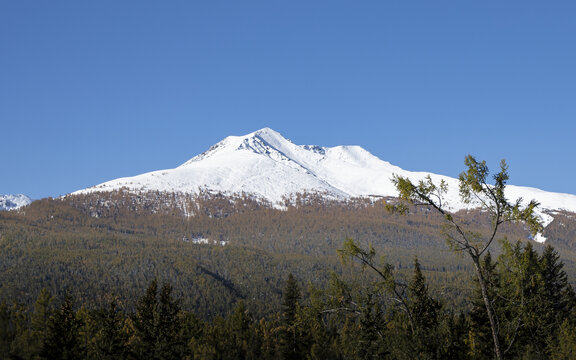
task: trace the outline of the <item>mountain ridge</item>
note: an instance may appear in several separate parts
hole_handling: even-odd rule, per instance
[[[232,194],[237,193],[249,193],[279,205],[284,199],[296,193],[313,192],[335,199],[378,196],[385,197],[395,197],[398,193],[390,180],[394,174],[407,177],[414,181],[422,180],[429,176],[434,182],[446,181],[449,188],[446,198],[447,209],[454,211],[478,207],[478,203],[466,204],[459,199],[457,179],[427,172],[410,172],[380,159],[358,145],[327,147],[313,145],[297,145],[270,128],[264,128],[243,136],[229,136],[174,169],[159,170],[131,177],[120,178],[78,191],[73,194],[115,190],[125,188],[134,191],[158,191],[192,193],[206,190]],[[512,200],[522,197],[526,201],[535,199],[542,205],[538,212],[547,226],[552,220],[551,212],[561,210],[576,212],[576,195],[549,192],[530,187],[507,185],[506,196]]]

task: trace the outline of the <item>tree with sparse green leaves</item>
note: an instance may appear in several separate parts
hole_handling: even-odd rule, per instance
[[[399,305],[402,310],[408,318],[409,326],[412,335],[416,335],[417,325],[408,300],[407,293],[407,284],[398,280],[394,273],[394,268],[391,264],[384,262],[379,262],[375,259],[376,255],[375,249],[370,245],[368,249],[361,248],[354,240],[349,238],[344,243],[342,248],[337,250],[344,264],[353,258],[360,263],[363,268],[369,269],[377,276],[378,281],[375,285],[377,291],[382,290],[388,292]]]
[[[479,233],[468,229],[465,223],[459,220],[455,214],[450,213],[446,207],[446,196],[448,189],[447,183],[442,180],[439,184],[435,184],[430,176],[416,183],[406,177],[395,175],[392,180],[399,193],[400,203],[389,208],[405,214],[408,210],[410,205],[430,207],[440,213],[445,219],[444,233],[451,248],[456,251],[468,255],[472,261],[482,296],[492,335],[495,357],[500,360],[504,358],[504,349],[500,342],[498,321],[495,314],[494,303],[489,290],[490,285],[486,279],[486,274],[481,261],[497,236],[502,224],[512,222],[522,222],[526,224],[534,236],[543,229],[539,218],[535,213],[535,209],[539,204],[533,200],[524,206],[521,198],[512,203],[506,198],[505,191],[508,178],[508,166],[503,159],[500,164],[500,171],[493,176],[493,184],[489,178],[489,170],[485,161],[477,161],[473,156],[468,155],[465,160],[466,170],[459,175],[459,190],[460,198],[463,202],[472,206],[477,205],[491,217],[491,229],[486,233]]]

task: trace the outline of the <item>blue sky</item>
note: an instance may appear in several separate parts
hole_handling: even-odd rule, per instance
[[[576,194],[576,168],[573,161],[576,127],[576,2],[567,1],[152,1],[1,1],[0,11],[0,193],[24,193],[36,198],[60,195],[116,178],[177,166],[228,135],[242,135],[264,127],[272,127],[297,144],[338,145],[360,145],[382,159],[409,170],[419,170],[457,176],[468,153],[485,160],[495,169],[501,157],[510,163],[511,183]]]

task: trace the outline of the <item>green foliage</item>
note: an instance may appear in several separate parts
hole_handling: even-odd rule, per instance
[[[294,276],[290,273],[287,278],[285,287],[283,292],[282,315],[282,326],[280,332],[280,354],[283,359],[301,359],[304,355],[304,348],[306,345],[306,335],[302,333],[299,324],[300,320],[298,315],[299,307],[299,302],[301,298],[300,288]]]
[[[294,276],[288,276],[283,294],[284,301],[273,318],[256,320],[241,301],[227,317],[216,317],[212,322],[203,322],[192,313],[181,310],[169,284],[163,284],[159,290],[157,281],[153,280],[138,301],[132,314],[119,307],[116,298],[112,298],[106,307],[94,311],[74,310],[72,298],[67,295],[58,309],[51,311],[52,296],[45,291],[41,292],[29,322],[22,306],[0,305],[0,329],[3,349],[10,358],[40,359],[79,358],[96,359],[138,358],[165,359],[276,359],[280,358],[317,359],[493,359],[487,314],[479,308],[456,316],[429,293],[424,269],[416,259],[403,297],[407,310],[397,301],[395,293],[384,290],[378,281],[345,282],[333,273],[331,284],[326,290],[310,289],[311,297],[309,303],[302,303],[300,287]],[[567,359],[573,357],[576,346],[572,308],[575,298],[555,251],[550,248],[538,255],[530,245],[504,244],[505,250],[494,263],[488,254],[484,259],[487,280],[495,284],[490,290],[499,302],[497,315],[502,327],[499,335],[506,346],[506,359]],[[28,334],[46,331],[44,347],[39,349],[32,346],[37,338]],[[52,312],[46,324],[40,319]],[[356,244],[360,254],[368,252]],[[476,301],[480,308],[483,301]]]
[[[491,283],[490,296],[494,301],[499,326],[499,336],[507,357],[516,358],[527,358],[533,357],[543,359],[553,352],[550,342],[556,335],[556,331],[566,319],[573,319],[572,310],[575,296],[558,259],[557,253],[548,245],[539,256],[530,243],[524,244],[518,242],[514,244],[503,243],[504,252],[500,255],[496,263],[492,262],[490,255],[484,258],[484,267],[487,280]],[[493,352],[488,321],[479,289],[470,316],[470,326],[468,344],[473,358],[490,358]]]
[[[285,287],[283,293],[283,301],[282,305],[283,313],[283,322],[286,327],[293,326],[296,321],[296,315],[301,297],[300,288],[291,272],[287,278]]]
[[[83,359],[85,358],[83,345],[80,340],[80,329],[83,325],[82,321],[78,318],[76,313],[73,308],[74,299],[67,293],[61,306],[50,318],[47,328],[46,338],[41,351],[41,357],[48,359]]]
[[[359,262],[363,270],[370,269],[378,278],[377,282],[379,287],[395,294],[400,302],[403,302],[403,298],[405,297],[405,284],[399,281],[395,278],[392,265],[385,262],[383,257],[379,263],[375,259],[376,251],[370,244],[368,250],[361,248],[353,239],[348,238],[344,243],[342,248],[337,250],[343,263],[346,264],[351,260],[355,260]]]
[[[14,338],[13,330],[11,328],[11,313],[8,306],[4,301],[0,305],[0,353],[5,354],[9,354],[11,344]]]
[[[155,278],[150,284],[146,291],[145,295],[139,299],[136,308],[136,312],[133,321],[135,332],[135,340],[137,352],[139,357],[153,359],[157,342],[157,335],[158,307],[157,298],[158,284]]]
[[[248,310],[258,318],[271,316],[281,304],[285,275],[291,271],[304,283],[310,282],[319,287],[325,287],[333,271],[349,279],[354,275],[342,268],[334,253],[343,238],[354,238],[371,244],[375,251],[385,254],[400,276],[408,278],[414,255],[427,265],[430,290],[433,294],[445,294],[445,302],[459,310],[466,310],[465,298],[470,291],[466,284],[471,266],[461,258],[444,256],[444,241],[439,231],[443,218],[423,208],[415,209],[406,217],[388,213],[383,203],[357,199],[346,202],[331,202],[316,200],[279,210],[243,204],[242,199],[220,197],[191,200],[189,205],[195,216],[184,216],[173,208],[155,209],[155,201],[170,203],[164,194],[122,194],[110,193],[41,200],[18,212],[0,212],[0,301],[18,299],[28,306],[33,304],[39,291],[44,287],[60,298],[68,288],[91,310],[107,306],[107,300],[112,293],[131,310],[152,279],[157,278],[172,283],[174,296],[182,299],[181,308],[195,312],[203,321],[230,313],[239,300],[244,300]],[[458,215],[477,232],[483,232],[491,223],[483,213],[469,212]],[[526,238],[527,232],[520,226],[503,227],[504,234],[511,238]],[[227,242],[227,246],[195,244],[192,240],[198,237]],[[555,240],[563,236],[564,227],[552,223],[548,228],[555,229]],[[564,261],[573,254],[564,246],[561,253]],[[567,262],[567,269],[576,273],[576,267]],[[303,300],[309,295],[303,291]]]
[[[438,301],[430,297],[425,279],[422,273],[420,265],[417,258],[414,259],[414,274],[408,286],[409,307],[413,317],[415,326],[420,334],[425,334],[431,331],[437,326],[439,313],[441,306]]]
[[[415,185],[408,179],[395,175],[392,180],[398,190],[400,199],[404,202],[397,206],[401,213],[406,213],[406,202],[417,205],[422,205],[433,208],[445,218],[445,235],[449,245],[453,250],[467,254],[472,261],[490,325],[496,358],[503,359],[505,352],[500,343],[500,326],[497,318],[495,302],[489,288],[492,284],[487,281],[485,271],[482,267],[482,256],[487,252],[498,233],[499,228],[504,224],[522,222],[527,225],[533,235],[543,230],[539,217],[533,212],[539,204],[533,200],[524,208],[521,204],[523,199],[519,199],[514,203],[509,203],[505,195],[505,187],[509,178],[507,164],[503,159],[500,164],[500,171],[493,176],[494,184],[489,184],[488,179],[489,171],[485,161],[479,162],[469,154],[465,159],[466,170],[459,175],[459,186],[460,198],[464,203],[473,204],[489,214],[491,221],[491,229],[485,233],[474,231],[467,227],[465,222],[449,213],[444,203],[444,199],[447,192],[447,185],[442,181],[439,185],[435,185],[430,176]],[[513,330],[511,339],[507,339],[512,345],[517,331]]]
[[[158,284],[157,280],[153,280],[146,291],[145,295],[140,298],[136,307],[136,312],[133,318],[135,332],[134,349],[139,359],[180,359],[184,352],[185,344],[184,340],[180,337],[182,328],[179,301],[172,297],[172,287],[168,283],[163,284],[158,295]]]
[[[129,335],[125,330],[125,323],[126,319],[124,315],[118,307],[116,298],[111,298],[108,309],[102,309],[95,312],[94,316],[99,327],[94,339],[95,345],[94,352],[97,358],[102,359],[111,359],[126,358],[129,353],[129,349],[128,345],[129,339]]]
[[[499,259],[501,277],[500,290],[508,300],[505,308],[507,318],[514,318],[513,323],[517,324],[512,335],[504,331],[503,335],[512,340],[514,335],[518,337],[509,351],[519,353],[530,344],[533,353],[544,356],[547,346],[547,340],[560,326],[564,320],[570,317],[574,302],[576,298],[571,287],[568,283],[557,254],[549,245],[540,256],[536,253],[530,243],[523,246],[518,242],[513,246],[506,246],[505,251]]]
[[[246,199],[207,195],[197,199],[170,197],[165,193],[145,194],[103,194],[42,200],[18,212],[0,212],[0,299],[10,302],[0,306],[0,357],[39,359],[43,345],[52,343],[53,356],[70,355],[69,347],[85,358],[275,359],[293,357],[315,359],[490,359],[494,357],[490,328],[481,289],[469,280],[474,267],[459,257],[447,257],[441,234],[443,223],[445,234],[457,235],[455,224],[461,225],[465,235],[482,255],[480,266],[500,327],[498,335],[508,358],[557,358],[568,356],[575,319],[575,297],[566,274],[576,269],[570,258],[576,258],[572,241],[576,226],[571,214],[560,214],[547,229],[549,242],[560,246],[560,252],[549,248],[495,242],[490,249],[498,261],[493,261],[485,245],[490,241],[494,222],[491,212],[436,213],[418,203],[397,203],[410,212],[403,216],[387,212],[384,203],[359,199],[338,203],[303,195],[282,212]],[[497,235],[516,239],[527,237],[528,231],[513,220],[526,221],[534,208],[513,205],[503,212]],[[424,192],[441,207],[446,186],[427,179],[420,184],[403,183],[407,193]],[[475,170],[466,178],[470,183],[470,194],[488,180],[486,164],[469,162]],[[54,309],[52,294],[62,300],[67,288],[81,306],[76,312],[71,305],[63,318],[61,306]],[[53,333],[57,322],[76,335],[58,345]],[[501,167],[501,176],[491,185],[497,199],[507,181],[507,167]],[[228,242],[226,246],[195,244],[192,240],[199,237]],[[338,252],[345,267],[341,267],[334,252],[342,238],[348,238]],[[504,209],[503,202],[492,209]]]
[[[562,323],[558,330],[556,337],[557,340],[553,342],[550,359],[555,360],[567,360],[576,358],[576,329],[566,318]]]

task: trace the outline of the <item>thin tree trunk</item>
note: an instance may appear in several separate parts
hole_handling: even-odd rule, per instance
[[[486,283],[481,268],[479,257],[474,255],[475,254],[470,254],[473,260],[478,279],[481,289],[482,295],[485,305],[487,314],[490,322],[493,338],[495,355],[498,360],[503,360],[503,355],[501,349],[499,340],[498,335],[497,325],[494,313],[488,294]]]

